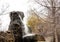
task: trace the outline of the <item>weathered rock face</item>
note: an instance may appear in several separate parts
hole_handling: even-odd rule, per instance
[[[0,36],[0,42],[4,42],[5,40],[3,36]]]
[[[12,32],[8,30],[9,31],[4,32],[0,32],[0,42],[15,42],[15,41],[14,37],[13,32]]]
[[[33,35],[25,36],[23,39],[24,42],[45,42],[45,38],[41,35],[38,35],[37,34]]]
[[[5,33],[1,31],[0,34],[0,42],[4,42],[5,40]]]
[[[45,41],[45,38],[41,35],[36,35],[35,38],[35,40],[40,41]]]
[[[15,42],[15,40],[13,32],[8,30],[7,32],[6,30],[5,42]]]
[[[36,36],[27,36],[23,38],[23,42],[36,42],[35,37]]]
[[[24,27],[23,22],[22,24],[22,20],[24,16],[23,12],[15,11],[14,11],[10,13],[11,23],[10,21],[9,29],[11,32],[12,30],[15,38],[15,42],[22,42],[22,38],[23,34],[22,36],[22,30]]]
[[[25,32],[21,31],[24,29],[24,24],[23,26],[22,20],[24,16],[23,12],[15,11],[14,11],[10,13],[11,23],[10,21],[9,30],[6,32],[1,32],[0,35],[0,42],[36,42],[45,40],[42,36],[36,35],[32,36],[28,36],[24,38],[21,37],[24,35],[21,35]]]

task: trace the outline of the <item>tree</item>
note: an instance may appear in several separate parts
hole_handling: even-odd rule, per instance
[[[24,17],[24,13],[22,12],[17,11],[13,11],[11,12],[10,13],[10,17],[11,21],[10,22],[9,29],[11,32],[12,30],[14,35],[15,41],[16,42],[22,42],[22,39],[24,31],[24,23],[23,25],[22,21]]]
[[[45,22],[45,20],[39,17],[34,11],[35,10],[31,10],[31,13],[29,14],[31,14],[28,18],[27,23],[28,27],[30,27],[32,33],[40,34],[38,33],[42,34],[40,33],[41,31],[39,30],[42,30],[43,27],[42,27]],[[41,29],[39,29],[39,28],[40,28]]]
[[[0,11],[1,9],[0,16],[6,14],[5,12],[6,12],[9,7],[9,4],[4,5],[6,4],[4,4],[2,5]]]
[[[0,9],[0,28],[2,23],[2,17],[1,19],[2,15],[6,15],[8,12],[7,11],[9,7],[9,4],[2,4],[1,8]]]
[[[46,20],[49,25],[50,25],[49,28],[50,29],[51,27],[51,29],[50,33],[52,31],[53,32],[52,35],[53,33],[52,37],[55,33],[55,41],[58,42],[57,38],[58,40],[57,35],[56,31],[57,33],[57,28],[60,28],[56,26],[60,24],[59,19],[60,14],[59,16],[60,12],[60,4],[59,6],[60,1],[58,0],[35,0],[33,1],[37,2],[37,4],[38,4],[43,7],[44,7],[44,10],[40,10],[41,15],[43,15],[47,17],[47,20]],[[46,15],[45,12],[41,13],[42,11],[46,10],[44,11],[48,10],[47,11]],[[40,8],[39,6],[38,10]],[[46,16],[47,13],[48,16]],[[52,42],[53,42],[53,41],[52,40]]]

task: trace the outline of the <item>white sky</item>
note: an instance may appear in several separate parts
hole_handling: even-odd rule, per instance
[[[0,27],[1,25],[0,30],[0,31],[4,31],[8,30],[8,26],[10,21],[9,14],[9,12],[16,10],[14,11],[21,11],[26,12],[28,8],[28,6],[27,1],[29,0],[0,0],[0,11],[1,13],[1,8],[4,9],[2,7],[3,5],[5,10],[6,6],[10,5],[8,6],[10,7],[6,10],[5,14],[6,12],[6,15],[1,15],[0,17],[2,25],[1,23]],[[25,15],[27,15],[26,13]],[[8,13],[7,14],[7,12],[8,12]]]

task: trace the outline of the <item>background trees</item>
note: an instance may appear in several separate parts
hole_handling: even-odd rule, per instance
[[[60,5],[59,5],[60,1],[59,0],[43,0],[42,2],[43,2],[43,3],[40,3],[41,2],[36,0],[36,2],[40,5],[46,8],[48,10],[48,20],[50,24],[50,28],[52,28],[53,32],[54,32],[56,38],[55,41],[56,40],[56,42],[58,42],[58,40],[57,40],[57,33],[56,32],[57,32],[57,30],[59,27],[57,25],[59,25],[59,15],[60,14],[59,11],[60,11]],[[44,3],[44,4],[43,4]]]
[[[43,27],[45,22],[45,20],[41,18],[37,15],[38,14],[33,11],[35,10],[31,10],[31,14],[28,18],[27,23],[28,27],[30,27],[32,33],[35,33],[40,34],[38,33],[43,34],[39,32],[42,32]]]
[[[8,14],[9,4],[7,3],[2,3],[4,4],[0,3],[0,31],[4,31],[3,28],[7,28],[3,26],[5,21],[4,21],[3,17],[6,18],[7,15],[5,14]],[[5,16],[6,17],[4,17],[4,16]],[[9,21],[9,20],[8,19],[8,21]],[[6,22],[6,24],[7,24],[7,23]]]
[[[59,18],[60,14],[60,4],[59,6],[60,2],[59,0],[34,0],[34,2],[38,4],[38,9],[41,9],[39,8],[44,7],[40,10],[39,11],[38,13],[38,11],[36,12],[39,17],[40,13],[42,15],[48,18],[46,18],[47,27],[45,23],[45,25],[47,29],[43,29],[48,31],[44,33],[47,33],[48,35],[52,35],[51,34],[55,36],[56,39],[54,40],[57,42],[59,41],[57,40],[59,36],[58,35],[60,35],[59,33],[60,29],[60,25],[59,27],[60,23],[59,20],[60,22],[60,16]],[[32,7],[34,8],[33,5]],[[46,16],[46,14],[47,14],[47,15]],[[58,34],[57,33],[58,31]]]

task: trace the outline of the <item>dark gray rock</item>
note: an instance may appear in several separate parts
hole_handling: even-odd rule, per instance
[[[22,36],[22,30],[24,27],[24,26],[22,22],[23,16],[24,18],[24,13],[22,12],[16,11],[12,11],[14,12],[10,12],[10,17],[11,21],[9,26],[9,30],[13,31],[14,36],[15,38],[15,42],[22,42],[22,38],[23,34]]]

